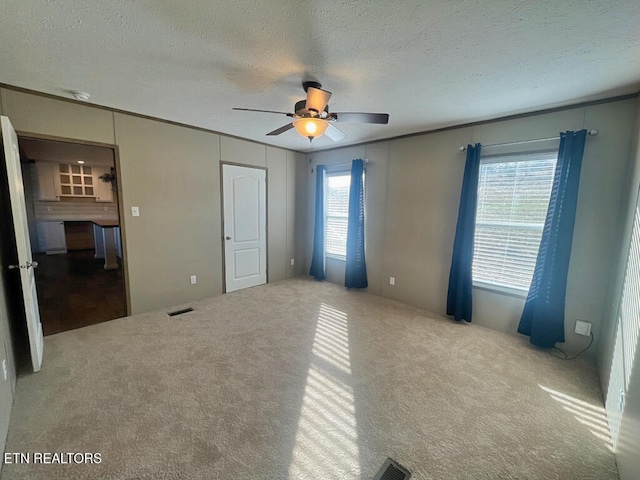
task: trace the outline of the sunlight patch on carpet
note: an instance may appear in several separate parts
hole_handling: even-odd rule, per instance
[[[347,473],[355,478],[360,474],[358,460],[357,434],[353,388],[351,386],[351,368],[349,350],[347,314],[323,303],[320,307],[312,351],[312,358],[308,372],[291,464],[289,470],[289,479],[343,478]]]
[[[607,421],[605,408],[588,403],[566,394],[538,384],[540,388],[549,394],[551,398],[557,402],[580,423],[586,426],[593,435],[603,441],[609,450],[613,452],[613,447]]]

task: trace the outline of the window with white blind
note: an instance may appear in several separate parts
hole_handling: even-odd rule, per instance
[[[482,158],[480,166],[473,266],[473,285],[493,287],[520,292],[525,295],[530,286],[536,261],[549,202],[557,158],[557,152],[523,154]]]
[[[348,219],[349,193],[351,176],[350,173],[340,172],[334,173],[327,173],[326,184],[326,255],[332,257],[342,259],[346,259],[346,250]]]
[[[640,198],[639,196],[636,206],[632,230],[632,236],[628,254],[626,270],[619,310],[619,321],[621,325],[624,348],[623,348],[625,379],[625,388],[628,389],[638,345],[638,338],[640,334]]]

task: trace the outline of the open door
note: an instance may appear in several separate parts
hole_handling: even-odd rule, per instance
[[[1,133],[2,147],[7,171],[10,199],[18,257],[18,263],[7,268],[19,270],[26,316],[33,369],[35,373],[41,369],[43,353],[43,335],[38,306],[34,269],[37,267],[37,262],[33,262],[30,244],[19,150],[17,136],[7,116],[1,116]]]
[[[223,178],[223,190],[225,277],[226,293],[266,283],[267,277],[266,216],[266,170],[263,169],[224,164],[222,168]]]

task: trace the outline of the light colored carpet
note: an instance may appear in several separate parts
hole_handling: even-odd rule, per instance
[[[458,324],[421,310],[375,296],[305,279],[297,279],[245,290],[190,304],[197,311],[173,318],[160,312],[138,315],[47,337],[43,371],[19,379],[6,452],[101,452],[100,465],[5,464],[1,479],[371,479],[388,456],[406,466],[417,479],[617,479],[615,460],[610,448],[595,367],[588,360],[562,361],[530,346],[526,340],[474,325]]]

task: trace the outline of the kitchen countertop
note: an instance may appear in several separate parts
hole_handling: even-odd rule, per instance
[[[106,220],[97,219],[99,220],[90,220],[93,224],[103,228],[115,227],[119,227],[119,221],[115,220],[110,220],[104,219]]]
[[[94,223],[98,225],[103,225],[101,224],[119,226],[119,220],[116,218],[97,218],[93,217],[87,218],[79,218],[60,217],[56,218],[37,218],[36,221],[37,223],[44,222],[65,222],[69,223],[78,222],[83,222]]]

